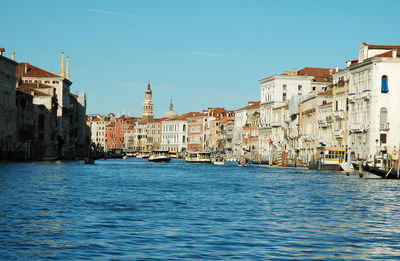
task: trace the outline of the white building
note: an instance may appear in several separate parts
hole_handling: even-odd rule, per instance
[[[245,146],[243,143],[243,128],[247,122],[248,124],[249,122],[249,116],[253,114],[256,110],[259,114],[260,110],[260,102],[250,101],[249,101],[247,106],[241,108],[235,111],[234,110],[235,116],[233,131],[233,141],[232,139],[233,153],[234,157],[239,158],[244,155],[244,152]]]
[[[358,62],[348,63],[350,75],[349,92],[349,144],[352,158],[371,158],[377,154],[385,153],[392,154],[395,149],[399,150],[400,134],[400,72],[400,55],[399,57],[400,46],[376,45],[369,45],[363,42],[359,47],[359,57]]]
[[[307,67],[301,70],[294,69],[292,72],[285,72],[280,75],[274,75],[260,80],[261,90],[261,112],[260,119],[261,123],[259,141],[260,139],[260,154],[263,159],[270,159],[272,151],[270,144],[272,132],[272,127],[271,123],[275,121],[273,113],[274,109],[285,105],[290,98],[298,96],[303,96],[311,92],[315,92],[317,93],[326,90],[327,85],[333,80],[331,76],[335,71],[335,69]],[[283,143],[284,137],[281,137],[281,140],[273,142]]]
[[[188,131],[186,118],[194,114],[191,112],[182,115],[178,117],[174,119],[167,119],[162,121],[161,126],[161,141],[160,148],[163,150],[167,150],[171,152],[175,152],[179,153],[187,150],[187,135]]]

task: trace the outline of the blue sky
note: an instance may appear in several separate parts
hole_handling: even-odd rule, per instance
[[[258,82],[261,78],[295,68],[312,67],[344,67],[346,60],[357,58],[359,44],[364,41],[370,44],[400,44],[400,20],[399,15],[400,1],[273,1],[205,0],[193,1],[187,0],[131,1],[125,0],[103,1],[98,0],[72,1],[20,1],[0,0],[0,47],[6,47],[6,57],[14,50],[17,62],[28,62],[49,71],[59,72],[61,51],[70,57],[72,92],[87,92],[88,104],[87,113],[124,113],[133,116],[141,116],[144,93],[148,80],[152,86],[156,117],[160,117],[168,109],[169,101],[173,100],[175,110],[180,114],[218,106],[234,110],[247,105],[247,101],[260,99],[260,87]]]

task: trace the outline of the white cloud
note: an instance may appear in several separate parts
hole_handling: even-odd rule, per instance
[[[96,9],[85,9],[85,11],[96,13],[100,13],[103,14],[119,16],[128,17],[136,17],[136,15],[129,14],[125,14],[121,13],[108,11],[104,10]]]
[[[214,57],[223,58],[227,58],[236,57],[236,55],[224,54],[217,53],[203,52],[193,52],[190,54],[194,55],[203,56]]]

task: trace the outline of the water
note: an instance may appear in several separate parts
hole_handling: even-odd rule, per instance
[[[399,181],[376,179],[371,176],[361,179],[357,175],[347,176],[341,173],[253,166],[242,168],[232,165],[221,166],[190,164],[177,160],[166,163],[150,163],[142,159],[97,161],[94,165],[86,165],[80,162],[54,163],[0,163],[0,260],[174,260],[178,259],[199,260],[313,260],[392,260],[400,258],[400,205]]]

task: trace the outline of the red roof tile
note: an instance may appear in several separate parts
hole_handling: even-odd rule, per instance
[[[54,78],[58,78],[61,77],[57,75],[44,70],[40,68],[35,66],[28,63],[20,63],[17,65],[16,72],[17,78],[22,77],[45,77]],[[25,74],[25,66],[27,71]]]
[[[314,76],[314,81],[319,82],[328,82],[332,81],[332,77],[331,75],[337,70],[333,69],[325,68],[320,68],[306,67],[298,71],[298,75],[303,75]]]
[[[237,111],[242,110],[246,110],[259,108],[260,106],[260,101],[256,101],[258,102],[248,102],[251,103],[250,105],[243,107],[237,110]]]

